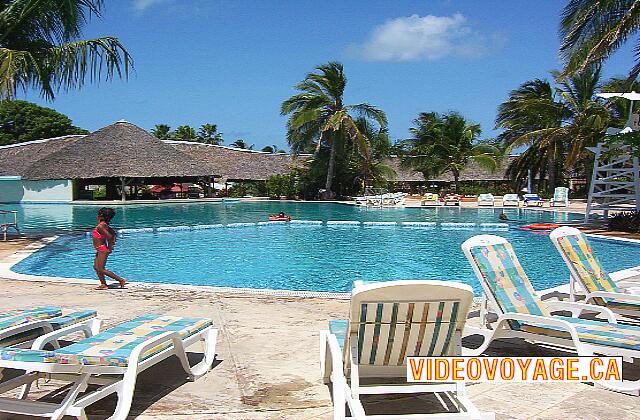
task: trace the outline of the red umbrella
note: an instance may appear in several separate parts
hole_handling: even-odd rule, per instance
[[[189,190],[188,186],[185,186],[181,184],[174,184],[170,189],[171,192],[177,192],[175,193],[184,192],[188,192]]]
[[[149,190],[153,193],[159,193],[165,190],[166,188],[165,186],[159,185],[155,185]]]

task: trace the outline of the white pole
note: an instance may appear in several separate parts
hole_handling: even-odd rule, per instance
[[[532,170],[530,169],[528,169],[528,180],[527,189],[527,193],[531,194],[532,192]]]
[[[121,201],[126,201],[125,182],[125,177],[120,177],[121,183]]]

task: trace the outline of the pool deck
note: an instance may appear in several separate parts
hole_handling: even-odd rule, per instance
[[[206,376],[195,382],[186,382],[177,359],[171,358],[141,374],[137,385],[131,415],[146,419],[330,419],[332,409],[329,388],[322,383],[319,368],[319,330],[325,329],[328,319],[346,318],[349,301],[340,299],[259,296],[229,291],[217,292],[207,288],[134,285],[124,290],[95,291],[89,285],[52,282],[32,282],[1,278],[0,298],[5,309],[42,305],[55,305],[68,309],[95,308],[107,328],[142,314],[153,313],[212,318],[219,329],[216,365]],[[480,410],[495,412],[498,419],[603,419],[607,418],[640,419],[640,398],[603,390],[587,384],[548,383],[544,384],[492,383],[478,383],[467,386],[472,401]],[[404,397],[373,397],[365,400],[366,410],[396,413],[414,409],[429,411],[434,402]],[[490,350],[491,355],[533,355],[550,356],[558,353],[521,342],[497,343]],[[32,239],[18,239],[6,243],[0,242],[0,262],[7,261],[33,243]],[[104,418],[112,412],[116,399],[107,399],[91,406],[88,410],[89,418]],[[46,399],[48,394],[60,384],[42,382],[33,394]],[[640,367],[633,365],[633,376],[639,376]]]

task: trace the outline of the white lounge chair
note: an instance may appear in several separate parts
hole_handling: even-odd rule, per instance
[[[565,226],[551,231],[550,238],[562,257],[570,272],[570,299],[575,301],[576,282],[585,293],[585,302],[604,306],[619,314],[637,317],[640,316],[640,295],[630,294],[616,284],[602,267],[593,253],[592,249],[585,235],[576,228]]]
[[[570,203],[569,202],[569,189],[566,187],[556,187],[554,191],[554,195],[550,202],[551,207],[559,206],[563,206],[568,207]]]
[[[511,193],[509,194],[505,194],[503,197],[502,204],[504,207],[511,206],[519,207],[520,202],[518,194],[515,194]]]
[[[532,194],[524,194],[523,198],[525,207],[535,206],[539,207],[543,207],[544,204],[544,200],[536,194],[534,193],[530,193]]]
[[[485,193],[487,194],[480,194],[478,197],[478,206],[494,206],[495,204],[495,200],[494,196],[490,193]]]
[[[97,333],[100,327],[100,321],[96,319],[97,315],[96,311],[90,310],[78,311],[64,314],[60,308],[47,306],[21,309],[9,310],[0,312],[0,347],[14,346],[29,342],[45,334],[58,330],[65,330],[70,327],[75,328],[79,325],[83,328],[86,336],[90,336]],[[57,341],[52,345],[57,346]]]
[[[30,349],[0,348],[0,368],[26,370],[25,374],[0,383],[0,394],[16,388],[24,387],[18,398],[0,398],[0,412],[62,419],[65,415],[86,418],[85,408],[95,402],[115,393],[119,399],[111,419],[125,419],[129,413],[138,374],[148,368],[173,355],[177,356],[189,379],[193,380],[205,374],[214,362],[217,331],[213,328],[211,320],[200,318],[185,318],[156,315],[146,315],[60,349],[49,351],[42,350],[47,343],[52,342],[74,331],[55,331],[39,338],[38,348]],[[31,384],[39,378],[50,378],[72,383],[66,390],[66,396],[59,404],[27,400]],[[194,366],[190,366],[185,349],[191,345],[201,340],[205,343],[204,359]],[[84,393],[89,385],[98,385],[97,389]]]
[[[438,194],[434,193],[425,193],[422,198],[421,202],[421,206],[426,207],[432,207],[441,205]]]
[[[528,341],[566,350],[573,350],[580,356],[606,355],[611,356],[622,356],[627,360],[640,358],[640,327],[621,324],[617,324],[615,316],[609,309],[600,306],[574,302],[550,301],[542,301],[536,294],[531,284],[508,241],[501,237],[490,235],[479,235],[469,239],[462,244],[462,248],[482,286],[483,293],[480,312],[481,327],[466,326],[462,336],[480,335],[484,337],[484,342],[476,349],[463,349],[464,355],[481,355],[494,340],[501,338],[520,338]],[[637,394],[640,390],[640,381],[622,381],[617,383],[611,382],[599,383],[604,387],[617,391]],[[595,312],[605,317],[608,322],[577,318],[584,312]],[[486,318],[487,302],[499,317],[490,329]],[[555,316],[550,311],[570,311],[573,317]]]
[[[355,282],[351,300],[348,320],[329,321],[329,330],[320,332],[321,369],[325,383],[331,382],[334,406],[333,419],[357,418],[368,419],[360,399],[360,395],[377,394],[418,393],[435,393],[442,398],[449,401],[453,399],[459,403],[457,412],[439,413],[432,416],[413,414],[405,417],[414,418],[478,418],[483,417],[466,396],[464,383],[406,384],[406,356],[446,356],[459,354],[460,337],[473,296],[472,290],[469,286],[458,283],[437,281],[389,281],[371,283]],[[383,378],[400,378],[401,385],[361,385],[361,379]],[[373,418],[404,418],[401,414]],[[350,417],[346,416],[345,404],[349,407]]]
[[[446,194],[443,200],[443,204],[446,206],[452,205],[453,206],[459,206],[460,204],[460,196],[457,194]]]

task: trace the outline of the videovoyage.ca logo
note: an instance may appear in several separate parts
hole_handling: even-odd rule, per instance
[[[622,357],[407,357],[407,382],[414,382],[490,381],[503,382],[508,381],[521,382],[549,382],[558,381],[581,382],[616,382],[622,380]]]

